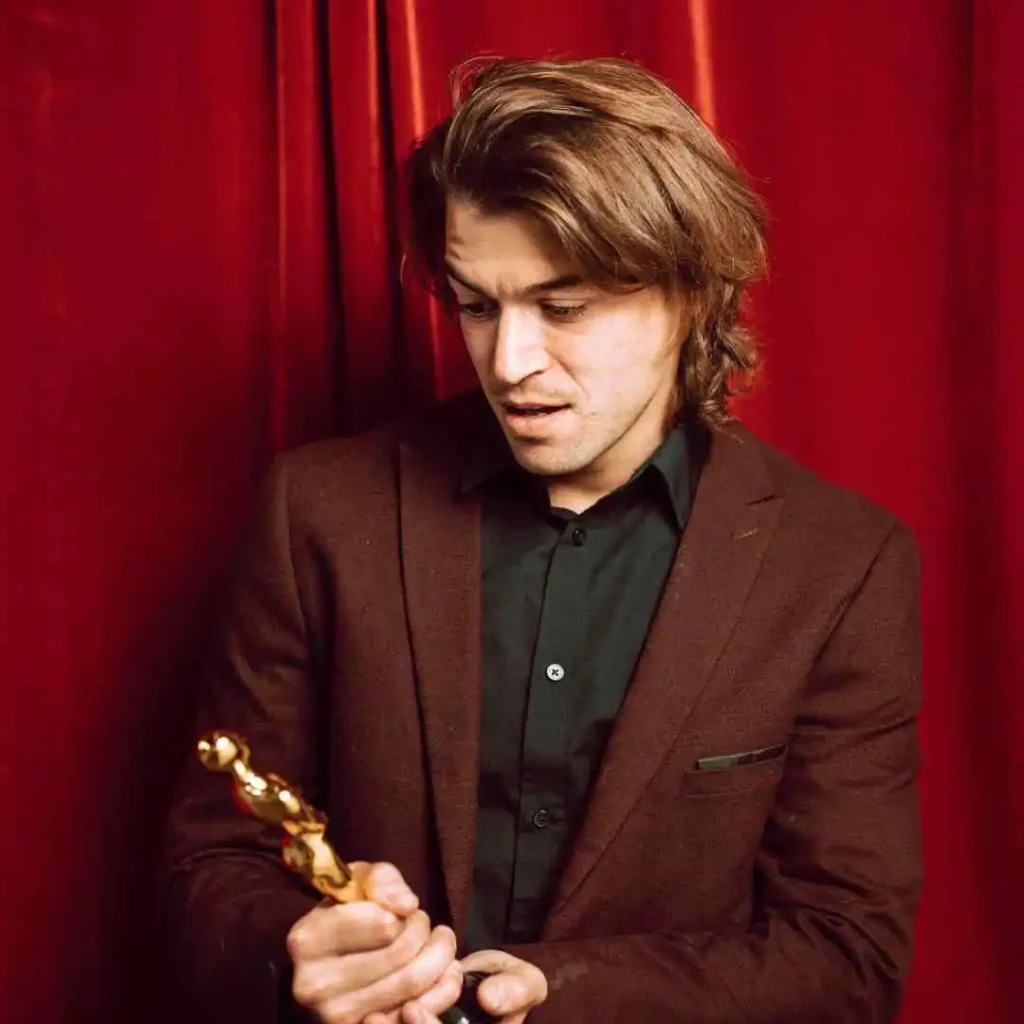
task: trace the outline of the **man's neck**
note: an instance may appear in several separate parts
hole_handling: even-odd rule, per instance
[[[605,456],[613,456],[606,462],[604,457],[595,464],[575,474],[563,477],[551,477],[546,484],[551,506],[581,514],[628,482],[639,468],[649,459],[663,442],[666,432],[654,435],[644,446],[635,445],[629,453],[606,452]]]

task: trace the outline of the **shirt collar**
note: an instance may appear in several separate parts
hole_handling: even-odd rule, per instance
[[[690,450],[686,427],[682,422],[670,429],[663,442],[644,466],[640,468],[634,478],[640,475],[646,470],[653,470],[660,476],[672,506],[678,529],[682,531],[689,516],[692,497],[692,480]]]
[[[619,490],[624,489],[649,472],[655,474],[663,484],[671,505],[678,529],[682,531],[688,518],[692,499],[693,470],[687,427],[683,421],[670,429],[663,442]],[[497,476],[520,469],[496,420],[492,416],[468,447],[459,478],[458,494],[465,496]]]

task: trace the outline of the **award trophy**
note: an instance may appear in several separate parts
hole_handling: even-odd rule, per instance
[[[297,788],[273,773],[260,773],[251,767],[249,746],[242,737],[229,732],[217,731],[203,736],[197,747],[198,759],[208,769],[232,774],[234,796],[245,811],[264,823],[281,828],[285,833],[282,852],[284,863],[326,897],[342,903],[359,901],[367,898],[348,865],[339,857],[326,837],[327,818],[310,805]],[[439,1016],[443,1024],[488,1024],[497,1020],[479,1006],[475,994],[476,987],[486,975],[479,971],[465,974],[462,994],[457,1004]]]

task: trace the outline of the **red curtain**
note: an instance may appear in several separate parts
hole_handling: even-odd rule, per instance
[[[473,53],[631,55],[665,76],[727,137],[772,208],[772,269],[752,312],[768,357],[763,389],[739,411],[752,426],[832,480],[862,490],[910,522],[921,542],[925,582],[924,802],[927,884],[904,1023],[1019,1020],[1016,952],[1024,895],[1016,870],[1024,861],[1024,653],[1018,637],[1024,610],[1024,418],[1018,398],[1024,371],[1024,336],[1012,309],[1024,226],[1024,80],[1015,46],[1024,35],[1024,6],[999,0],[795,0],[783,5],[753,0],[572,0],[464,6],[441,0],[304,0],[89,4],[9,0],[0,10],[0,234],[2,309],[4,714],[0,718],[0,768],[8,833],[0,854],[5,902],[0,927],[0,1021],[80,1022],[153,1019],[154,941],[146,903],[174,762],[189,745],[190,672],[253,484],[272,452],[327,433],[356,431],[406,403],[455,393],[472,383],[458,340],[408,275],[401,285],[397,165],[414,137],[445,111],[447,70]]]

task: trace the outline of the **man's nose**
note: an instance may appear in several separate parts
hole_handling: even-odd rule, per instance
[[[525,311],[505,308],[499,315],[492,370],[497,382],[512,386],[546,368],[548,361],[543,326],[536,317]]]

